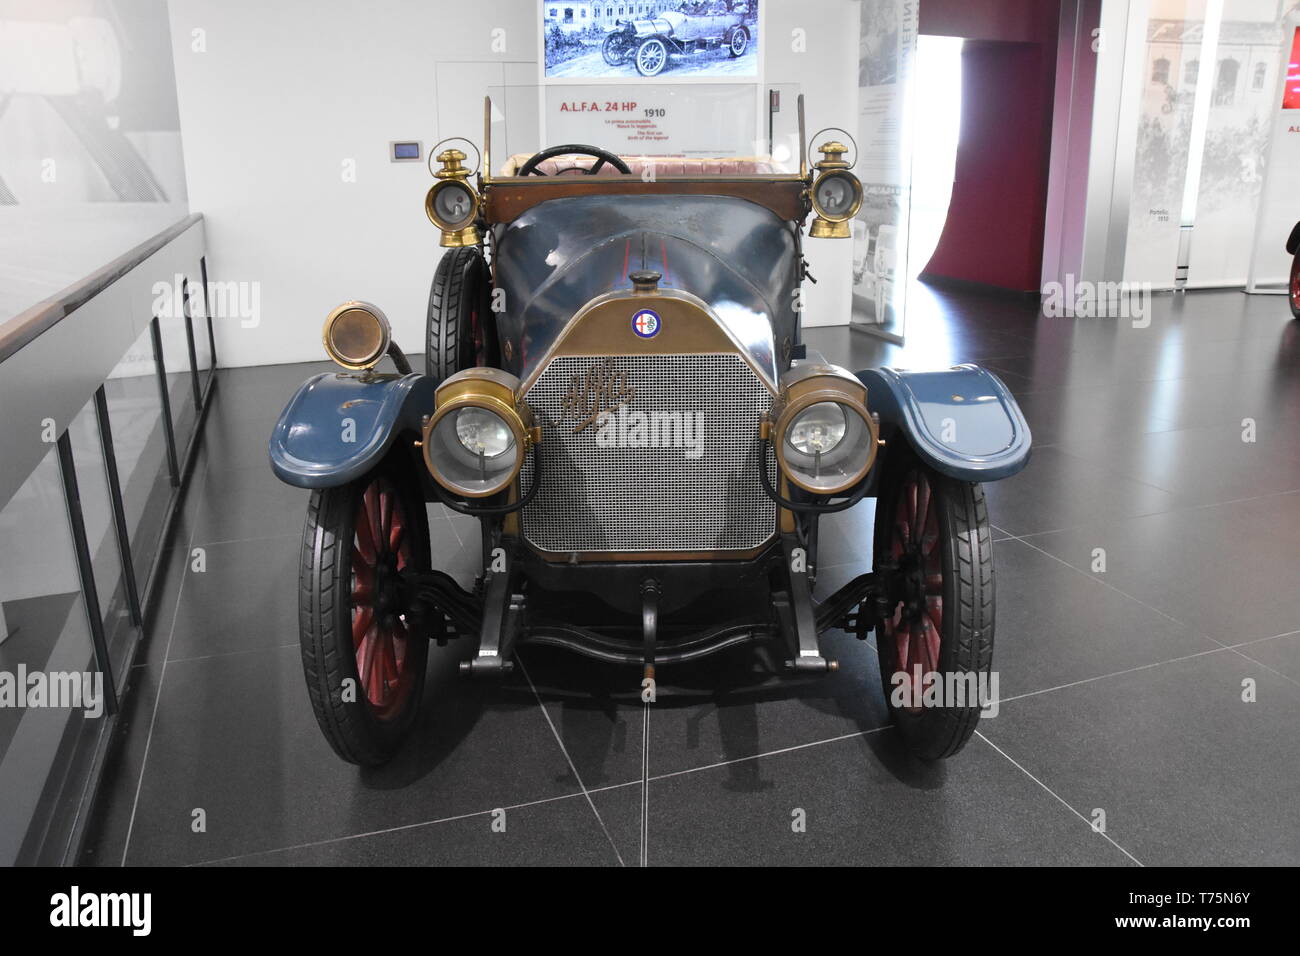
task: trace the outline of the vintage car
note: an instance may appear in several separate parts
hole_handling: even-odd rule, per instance
[[[602,46],[603,57],[610,66],[619,66],[631,59],[640,76],[656,76],[664,70],[673,54],[683,55],[725,49],[732,58],[742,56],[748,48],[751,37],[749,5],[741,0],[703,0],[683,3],[676,11],[668,11],[653,17],[620,21],[604,40]]]
[[[1293,318],[1300,319],[1300,222],[1298,222],[1291,232],[1286,245],[1286,252],[1293,257],[1290,272],[1288,286],[1288,299]]]
[[[343,759],[369,765],[389,759],[418,718],[430,643],[472,642],[459,666],[468,677],[510,675],[520,647],[545,645],[640,669],[627,688],[649,700],[671,670],[696,680],[694,662],[723,651],[767,658],[774,673],[810,679],[839,669],[821,639],[832,628],[875,642],[882,682],[896,724],[911,751],[928,760],[954,754],[972,734],[983,701],[925,694],[988,672],[994,640],[993,552],[983,483],[1013,475],[1027,463],[1031,434],[1015,401],[998,377],[972,364],[928,372],[881,368],[850,372],[808,352],[800,333],[805,231],[812,238],[846,238],[863,194],[838,141],[825,142],[816,165],[808,164],[799,100],[800,167],[784,173],[757,159],[625,158],[595,146],[563,145],[543,150],[493,176],[488,121],[481,172],[473,175],[460,149],[445,149],[424,206],[447,248],[436,269],[428,307],[425,370],[412,371],[381,309],[357,300],[343,303],[326,318],[323,345],[340,369],[307,380],[289,402],[270,437],[270,463],[280,480],[311,491],[301,552],[300,640],[309,695],[323,733]],[[873,564],[830,594],[815,598],[820,521],[875,497]],[[438,568],[445,541],[430,540],[428,501],[479,519],[481,568],[468,588]]]

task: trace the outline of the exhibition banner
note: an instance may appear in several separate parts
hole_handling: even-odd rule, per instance
[[[1278,14],[1292,3],[1256,2],[1226,2],[1217,49],[1208,125],[1203,153],[1189,266],[1189,286],[1243,285],[1250,267],[1250,254],[1266,172],[1273,163],[1270,152],[1283,164],[1275,171],[1296,197],[1295,156],[1278,137],[1286,134],[1273,123],[1281,98],[1277,91],[1293,31],[1285,31]],[[1285,232],[1273,241],[1279,251],[1298,214],[1293,214]],[[1292,200],[1291,213],[1298,213]]]
[[[858,149],[855,171],[864,186],[864,202],[852,225],[853,243],[854,321],[887,326],[898,320],[901,328],[902,298],[905,294],[907,230],[910,196],[909,106],[918,31],[918,3],[914,0],[862,0],[860,14]]]
[[[1286,291],[1292,258],[1285,250],[1285,242],[1300,218],[1300,7],[1289,15],[1283,26],[1286,39],[1279,57],[1280,78],[1275,88],[1275,107],[1270,118],[1271,134],[1264,179],[1257,207],[1251,207],[1257,215],[1246,291]]]
[[[1188,286],[1240,285],[1246,281],[1271,139],[1278,133],[1272,122],[1283,56],[1285,7],[1274,0],[1249,0],[1225,4],[1212,49],[1206,49],[1207,3],[1203,0],[1153,0],[1147,20],[1132,27],[1145,30],[1144,61],[1137,80],[1141,105],[1137,123],[1124,276],[1125,280],[1172,288],[1179,263],[1181,233],[1185,224],[1192,227],[1188,268]],[[1193,156],[1193,111],[1199,96],[1207,97],[1204,139],[1199,155]],[[1184,203],[1189,169],[1200,169],[1190,207]],[[1279,144],[1277,159],[1285,157],[1285,147]]]
[[[1131,21],[1129,30],[1145,32],[1144,63],[1140,70],[1140,89],[1125,90],[1139,102],[1124,272],[1125,281],[1151,284],[1158,288],[1173,288],[1178,263],[1183,200],[1190,155],[1194,105],[1205,24],[1206,0],[1153,0],[1148,18]]]

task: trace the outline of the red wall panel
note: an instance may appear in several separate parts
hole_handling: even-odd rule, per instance
[[[963,53],[962,121],[952,199],[944,232],[924,274],[974,282],[1017,291],[1037,291],[1040,285],[1051,138],[1058,4],[1035,0],[923,0],[921,14],[921,33],[968,37]]]
[[[920,34],[960,37],[971,39],[1055,43],[1055,32],[1048,22],[1054,23],[1057,4],[1054,0],[920,0],[919,29]],[[1049,38],[1044,31],[1049,28],[1052,34]]]

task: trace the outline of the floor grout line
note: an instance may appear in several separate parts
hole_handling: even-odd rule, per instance
[[[1236,649],[1282,638],[1300,635],[1300,629],[1265,637],[1257,638],[1227,646],[1231,649]]]
[[[1106,679],[1122,676],[1203,656],[1221,653],[1231,648],[1221,646],[1169,659],[1149,663],[1118,671],[1093,676],[1055,686],[998,699],[999,705],[1040,695],[1079,686]]]
[[[295,532],[242,538],[199,541],[192,541],[192,546],[205,547],[221,546],[246,543],[264,542],[285,539],[302,539],[302,532]]]
[[[523,809],[576,798],[585,795],[585,790],[505,806],[470,812],[434,819],[320,840],[267,849],[200,861],[186,865],[191,867],[204,866],[305,849],[310,849],[340,843],[401,832],[493,814],[498,811],[509,811]]]
[[[301,646],[299,640],[266,647],[252,648],[206,655],[176,658],[168,658],[163,662],[152,662],[176,664],[201,662],[269,652],[280,651],[290,648],[297,648]],[[134,667],[148,667],[152,666],[151,662],[143,662]]]
[[[650,776],[647,780],[654,782],[729,766],[744,762],[772,757],[824,745],[867,736],[894,728],[892,723],[883,726],[857,731],[773,750],[717,762],[711,764]]]
[[[583,781],[579,772],[552,719],[529,674],[521,656],[516,655],[516,660],[561,751],[583,794],[601,829],[614,851],[620,866],[626,866],[617,845],[610,834]]]
[[[1300,489],[1289,489],[1260,495],[1196,504],[1182,504],[1166,510],[1133,515],[1119,515],[1106,519],[1107,522],[1156,517],[1212,508],[1263,500],[1278,497],[1300,494]],[[1020,540],[1036,537],[1075,531],[1094,526],[1095,522],[1080,523],[1048,530],[1015,534],[1004,528],[1001,529],[1006,536]],[[1165,492],[1171,495],[1175,492]]]
[[[1249,641],[1236,645],[1228,645],[1188,623],[1184,622],[1153,606],[1134,595],[1110,583],[1019,537],[1013,538],[1028,547],[1058,562],[1091,580],[1140,605],[1190,633],[1209,641],[1217,646],[1219,650],[1228,650],[1300,688],[1299,681],[1249,656],[1238,649]],[[1284,634],[1273,637],[1288,636]]]
[[[457,540],[459,547],[463,548],[465,543],[455,526],[455,524],[451,519],[449,513],[444,509],[442,516],[450,527]]]
[[[643,706],[642,758],[639,858],[640,867],[648,867],[648,793],[649,771],[649,743],[650,701],[645,701]]]
[[[1268,641],[1300,634],[1300,630],[1257,638],[1234,645],[1225,644],[1215,639],[1147,604],[1135,596],[1095,577],[1091,574],[1023,539],[1032,535],[1017,536],[1003,530],[1007,537],[997,541],[1015,540],[1084,575],[1090,579],[1105,585],[1124,597],[1155,613],[1163,616],[1176,625],[1218,646],[1194,653],[1153,662],[1118,671],[1098,675],[1054,686],[999,699],[999,703],[1006,703],[1073,687],[1113,677],[1117,677],[1160,666],[1179,662],[1227,650],[1232,651],[1282,678],[1300,686],[1300,682],[1241,652],[1239,648]],[[822,571],[854,565],[854,561],[818,568]],[[1034,534],[1046,534],[1054,532],[1040,532]]]
[[[205,462],[203,471],[197,484],[192,483],[187,492],[191,490],[195,493],[195,514],[188,545],[182,558],[181,575],[167,641],[161,666],[143,755],[122,852],[121,865],[126,865],[154,731],[162,698],[168,660],[174,637],[185,584],[189,574],[189,564],[194,544],[195,531],[198,526],[198,518],[203,506],[202,493],[206,486],[209,464]]]
[[[1225,650],[1231,651],[1244,659],[1285,680],[1300,688],[1300,681],[1250,656],[1239,649],[1238,646],[1225,646]]]
[[[321,840],[266,849],[196,862],[188,866],[201,866],[302,849],[311,848],[409,830],[491,814],[496,810],[515,810],[585,796],[590,804],[590,795],[609,792],[643,785],[643,779],[607,785],[537,800],[412,823]],[[720,768],[743,762],[767,758],[877,733],[891,729],[891,724],[758,753],[705,765],[669,772],[648,777],[648,781],[659,781]]]
[[[1103,830],[1098,831],[1088,819],[1063,798],[1035,776],[984,735],[977,729],[974,734],[995,750],[1036,784],[1068,809],[1094,832],[1098,833],[1139,867],[1144,867],[1144,864],[1135,857]]]

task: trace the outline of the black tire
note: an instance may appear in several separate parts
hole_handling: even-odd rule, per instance
[[[874,552],[877,573],[889,574],[890,562],[909,563],[899,558],[900,551],[911,556],[911,567],[921,569],[911,577],[911,611],[905,600],[895,605],[891,618],[875,630],[882,682],[891,713],[908,749],[921,759],[934,760],[955,755],[968,741],[980,719],[980,701],[967,698],[962,706],[905,707],[895,701],[895,673],[911,671],[920,662],[923,673],[984,675],[991,667],[994,638],[994,578],[991,537],[983,486],[946,477],[918,460],[909,448],[893,450],[885,464],[876,510]],[[925,487],[931,489],[930,510],[912,519],[902,501],[914,485],[920,502]],[[907,666],[900,666],[901,628],[907,627]],[[934,634],[938,637],[938,666],[933,666]],[[922,543],[903,545],[905,531]],[[931,549],[923,544],[929,534],[938,534]],[[917,535],[912,529],[919,525],[924,533]],[[931,638],[918,643],[918,635]],[[912,513],[923,512],[919,504]]]
[[[1300,222],[1297,223],[1289,235],[1285,248],[1288,254],[1296,255],[1300,255]]]
[[[376,582],[390,578],[391,570],[363,571],[360,564],[354,568],[354,551],[366,561],[357,519],[368,490],[392,492],[394,504],[388,514],[404,516],[406,529],[396,546],[394,564],[425,570],[430,566],[429,532],[424,500],[411,464],[394,458],[349,485],[312,491],[304,533],[300,577],[300,645],[309,698],[323,734],[342,759],[359,765],[377,765],[389,759],[407,736],[417,716],[424,687],[428,647],[427,636],[396,602],[356,600],[365,590],[366,574],[372,574],[371,595],[394,593]],[[393,681],[388,681],[385,641],[392,650]],[[378,692],[372,695],[366,680],[378,674]],[[370,648],[368,676],[358,663]],[[396,625],[384,623],[390,617],[407,630],[403,640]],[[359,647],[354,638],[355,629],[365,631]],[[374,628],[366,625],[365,610],[369,609]],[[380,609],[381,602],[392,608],[392,614]]]
[[[426,373],[438,383],[456,372],[476,365],[497,365],[495,326],[490,308],[489,272],[481,251],[475,246],[448,249],[438,264],[430,291],[426,328]]]
[[[1288,291],[1288,299],[1293,319],[1300,319],[1300,251],[1298,251],[1293,259],[1289,278]]]
[[[727,47],[729,55],[733,58],[737,58],[743,55],[747,49],[750,37],[748,29],[743,26],[737,26],[731,33],[727,40]]]
[[[642,76],[658,76],[667,66],[669,55],[668,47],[664,40],[657,37],[652,37],[643,41],[636,49],[634,60],[637,71]]]
[[[606,37],[602,44],[602,55],[606,63],[611,66],[619,66],[625,62],[629,51],[629,44],[624,34],[617,32],[613,32]]]

